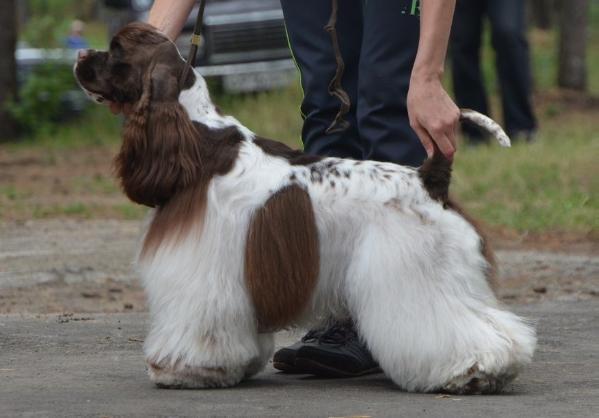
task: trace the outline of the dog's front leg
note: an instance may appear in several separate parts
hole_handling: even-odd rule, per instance
[[[273,335],[257,333],[253,311],[243,279],[244,220],[240,217],[224,219],[209,209],[201,232],[192,228],[176,241],[161,243],[152,256],[140,259],[139,268],[147,294],[152,319],[150,332],[145,343],[145,353],[151,380],[160,386],[190,388],[225,387],[232,386],[261,370],[272,353],[273,347]]]

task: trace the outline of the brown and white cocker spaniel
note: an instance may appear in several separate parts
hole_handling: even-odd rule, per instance
[[[260,138],[232,117],[221,114],[211,101],[204,79],[194,70],[181,82],[185,63],[174,44],[148,24],[136,23],[124,27],[112,40],[109,52],[81,51],[74,70],[81,87],[97,101],[108,100],[134,105],[125,122],[122,147],[114,163],[125,194],[133,201],[153,208],[136,262],[147,293],[152,327],[144,343],[150,378],[160,386],[195,388],[232,386],[260,371],[273,353],[273,332],[297,324],[313,324],[323,318],[351,316],[372,354],[387,375],[401,388],[411,391],[447,391],[455,393],[483,393],[497,391],[531,360],[536,342],[534,329],[499,303],[492,290],[493,262],[484,240],[472,221],[447,197],[451,164],[438,153],[419,169],[386,163],[314,156],[290,149],[282,143]],[[495,122],[475,112],[462,110],[462,117],[487,128],[507,147],[509,140]]]

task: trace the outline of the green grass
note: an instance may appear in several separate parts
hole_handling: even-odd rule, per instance
[[[145,207],[128,202],[113,207],[114,212],[118,213],[122,218],[129,220],[141,219],[146,215],[148,210]]]
[[[597,122],[589,115],[580,116],[572,115],[565,124],[563,119],[545,120],[536,143],[517,143],[510,149],[501,149],[496,145],[471,148],[462,146],[457,156],[452,191],[474,215],[492,225],[502,226],[521,231],[541,232],[558,230],[585,233],[599,232],[599,171],[596,164],[596,157],[599,153],[599,134]]]
[[[301,147],[301,126],[302,120],[300,114],[299,107],[302,97],[298,82],[287,88],[275,91],[248,95],[215,95],[214,100],[225,113],[233,115],[249,128],[264,137],[275,138],[295,147]]]
[[[33,218],[39,219],[40,218],[69,217],[84,218],[92,218],[92,211],[90,207],[83,203],[79,202],[65,205],[36,205],[33,209]]]
[[[120,192],[120,190],[109,172],[105,175],[97,174],[90,176],[80,176],[73,179],[72,183],[72,187],[75,192],[86,193],[92,193],[98,195],[112,195]]]

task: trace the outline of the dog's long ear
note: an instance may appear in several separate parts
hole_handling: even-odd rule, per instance
[[[124,190],[129,198],[138,203],[153,207],[163,205],[177,192],[196,182],[201,172],[202,143],[198,138],[198,134],[186,111],[178,102],[179,88],[177,78],[178,74],[170,64],[155,64],[144,76],[142,96],[127,119],[124,129],[122,149],[116,159],[116,169]]]

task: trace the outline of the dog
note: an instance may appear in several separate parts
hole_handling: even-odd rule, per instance
[[[448,196],[451,163],[438,152],[418,169],[387,163],[316,156],[294,150],[281,143],[258,137],[234,118],[222,114],[212,102],[204,79],[194,70],[181,80],[186,63],[173,43],[149,24],[131,23],[114,35],[108,52],[80,51],[73,72],[84,91],[97,102],[108,100],[133,105],[123,127],[123,142],[115,161],[116,173],[127,196],[134,202],[153,208],[135,262],[146,292],[152,324],[144,346],[150,379],[161,387],[190,388],[231,387],[261,371],[273,353],[273,332],[292,326],[314,324],[326,318],[354,318],[359,333],[386,375],[405,391],[465,393],[490,393],[500,391],[532,358],[537,338],[532,326],[500,305],[492,289],[494,264],[486,242],[477,227]],[[495,122],[473,111],[462,111],[462,116],[491,131],[503,145],[509,146],[509,139]]]

